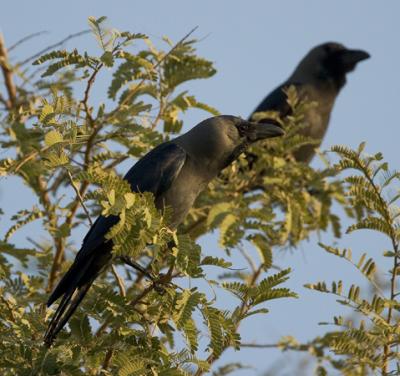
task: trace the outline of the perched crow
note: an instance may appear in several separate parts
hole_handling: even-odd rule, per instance
[[[283,131],[274,121],[262,123],[253,123],[234,116],[218,116],[203,121],[188,132],[171,141],[160,144],[141,159],[129,170],[125,177],[134,192],[151,192],[154,196],[156,207],[161,210],[166,206],[173,208],[170,228],[175,228],[182,222],[198,195],[218,173],[236,159],[245,149],[248,145],[258,140],[283,135]],[[112,226],[118,222],[118,216],[99,216],[85,237],[81,248],[72,265],[48,299],[48,307],[60,297],[63,297],[50,323],[45,336],[45,344],[50,345],[76,309],[96,278],[112,261],[112,242],[105,239],[106,234]]]
[[[250,118],[251,119],[254,113],[266,111],[277,111],[282,118],[291,114],[291,110],[287,102],[287,97],[283,90],[292,85],[297,89],[299,97],[311,101],[316,102],[317,106],[311,108],[305,115],[305,123],[308,125],[300,131],[303,135],[322,141],[327,129],[331,112],[336,98],[346,82],[346,74],[354,70],[357,64],[361,61],[369,58],[370,55],[365,51],[348,49],[339,43],[330,42],[314,47],[300,62],[292,74],[287,80],[268,95],[259,105],[254,111]],[[316,146],[312,145],[307,145],[300,148],[294,155],[297,160],[302,162],[309,163],[314,155]]]

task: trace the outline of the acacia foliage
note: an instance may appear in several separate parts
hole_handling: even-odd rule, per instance
[[[366,282],[364,286],[353,284],[341,278],[333,281],[321,281],[305,284],[306,288],[335,297],[338,303],[351,309],[353,313],[350,317],[344,314],[320,323],[322,325],[334,326],[335,330],[329,330],[322,336],[316,337],[303,345],[290,336],[282,339],[276,346],[284,350],[305,351],[317,359],[317,367],[315,371],[316,375],[327,375],[333,372],[348,376],[365,376],[373,374],[400,375],[400,358],[398,348],[400,341],[399,335],[400,307],[398,286],[399,260],[399,222],[400,210],[398,204],[400,196],[398,186],[400,179],[400,172],[389,168],[388,163],[384,161],[381,152],[372,155],[365,153],[365,143],[361,143],[356,151],[344,146],[334,146],[330,150],[339,156],[339,160],[333,167],[342,174],[345,185],[345,192],[352,205],[357,208],[360,215],[346,230],[347,234],[362,230],[369,230],[383,235],[388,241],[389,248],[382,251],[381,255],[374,250],[355,256],[350,248],[341,248],[320,243],[321,249],[331,255],[351,264],[355,273],[361,275]],[[360,245],[367,248],[365,244]]]
[[[199,199],[182,228],[175,233],[168,229],[168,210],[161,214],[155,209],[152,195],[132,193],[115,169],[127,159],[136,160],[157,144],[179,133],[183,125],[181,114],[195,107],[214,115],[218,113],[214,108],[198,100],[180,85],[195,79],[207,79],[216,73],[211,62],[196,55],[195,42],[187,37],[175,44],[165,37],[167,50],[159,49],[143,34],[117,31],[106,26],[106,18],[90,18],[89,24],[99,46],[99,54],[93,55],[75,50],[52,50],[35,59],[31,68],[24,63],[12,65],[3,55],[2,70],[14,86],[16,95],[7,90],[2,94],[1,143],[8,156],[0,161],[0,175],[16,176],[31,190],[35,205],[11,215],[12,226],[4,231],[0,256],[1,289],[0,310],[0,368],[3,375],[82,375],[95,374],[112,375],[202,375],[230,347],[240,349],[239,325],[247,317],[268,312],[265,303],[273,299],[297,296],[282,285],[289,277],[290,270],[272,272],[274,246],[285,247],[295,245],[313,231],[326,230],[330,224],[339,235],[339,220],[330,210],[333,199],[345,204],[340,182],[332,180],[333,169],[316,170],[294,161],[290,153],[309,141],[296,134],[296,127],[301,126],[306,104],[299,101],[293,89],[289,93],[289,102],[296,114],[285,120],[287,138],[254,147],[251,152],[258,156],[257,162],[249,169],[249,160],[243,157],[224,172]],[[60,275],[68,269],[77,246],[71,239],[75,230],[86,224],[99,213],[118,216],[120,220],[107,235],[114,243],[114,255],[131,255],[155,277],[155,284],[122,265],[103,274],[96,282],[52,348],[43,347],[42,337],[53,310],[45,308],[46,299]],[[219,229],[221,252],[207,257],[193,238],[215,229]],[[111,73],[106,102],[96,104],[90,99],[103,72]],[[42,233],[30,235],[23,243],[16,233],[34,220],[41,224]],[[229,291],[235,299],[232,309],[220,309],[215,291]],[[249,264],[245,270],[233,270],[229,256],[240,251]],[[222,274],[216,279],[209,276],[210,267],[223,268]],[[222,375],[239,367],[234,363],[214,372]],[[205,281],[208,289],[196,288],[196,281]],[[251,248],[258,251],[259,259],[251,257]]]

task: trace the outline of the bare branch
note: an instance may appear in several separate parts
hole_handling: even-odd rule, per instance
[[[47,31],[40,31],[28,35],[19,40],[11,46],[8,49],[9,53],[11,51],[23,43],[33,38],[41,35],[46,34],[49,32]]]
[[[13,72],[10,66],[8,58],[8,53],[5,44],[4,38],[2,33],[0,33],[0,64],[4,78],[6,87],[8,93],[9,99],[7,102],[7,108],[10,109],[14,107],[16,102],[16,88],[13,79]]]
[[[97,74],[103,66],[103,63],[100,63],[94,70],[87,83],[87,85],[84,93],[84,97],[82,101],[80,102],[83,104],[87,119],[88,119],[91,127],[95,126],[94,125],[94,120],[91,114],[88,104],[89,95]],[[96,131],[92,133],[96,134]]]
[[[113,353],[113,348],[112,350],[111,348],[107,350],[102,366],[102,370],[106,371],[110,364]],[[103,373],[102,371],[101,373]]]
[[[82,35],[90,33],[90,30],[84,30],[70,35],[58,42],[45,48],[39,52],[27,58],[21,62],[17,63],[17,66],[21,66],[39,57],[49,51],[53,49],[62,45],[71,39],[78,37]]]
[[[122,278],[118,273],[118,272],[113,264],[112,267],[112,272],[117,282],[119,288],[120,294],[121,296],[126,297],[126,291],[123,279]]]
[[[240,346],[242,348],[279,348],[283,346],[279,344],[266,344],[248,343],[241,343]]]
[[[84,210],[87,217],[91,226],[93,225],[93,223],[91,219],[90,214],[84,202],[80,192],[77,186],[76,186],[72,176],[69,170],[67,168],[66,170],[71,184],[76,194],[83,209]]]

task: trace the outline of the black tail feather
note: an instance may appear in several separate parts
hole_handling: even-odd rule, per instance
[[[61,301],[55,313],[50,322],[44,337],[44,341],[47,346],[51,346],[52,343],[57,335],[65,325],[84,297],[101,270],[108,264],[104,263],[97,263],[93,254],[90,258],[84,259],[76,259],[74,263],[61,280],[48,299],[47,305],[49,306],[62,295]]]
[[[72,292],[65,294],[52,319],[45,334],[44,339],[45,344],[50,347],[58,334],[60,332],[71,316],[75,311],[94,281],[95,277],[88,281],[84,285],[74,289]]]

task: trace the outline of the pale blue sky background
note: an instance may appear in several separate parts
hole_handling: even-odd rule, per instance
[[[373,152],[382,151],[392,168],[399,168],[398,147],[400,134],[398,117],[400,81],[399,69],[400,51],[400,2],[396,0],[375,1],[365,0],[339,1],[304,0],[256,1],[219,0],[185,1],[172,0],[166,1],[135,1],[71,0],[67,2],[42,0],[30,1],[3,1],[0,16],[0,26],[8,45],[33,32],[47,29],[50,33],[32,41],[18,51],[19,56],[28,55],[74,32],[87,28],[86,17],[106,15],[113,26],[119,29],[145,33],[158,41],[164,34],[176,41],[198,24],[195,37],[202,40],[198,45],[199,54],[215,62],[218,73],[209,80],[192,82],[189,86],[198,99],[214,106],[224,113],[246,117],[264,96],[287,77],[301,57],[314,45],[327,41],[339,41],[350,47],[361,48],[371,53],[372,59],[362,63],[348,78],[348,82],[335,105],[330,128],[323,145],[323,150],[334,144],[344,144],[355,147],[362,141],[367,141],[367,151]],[[299,300],[278,301],[267,305],[271,312],[268,316],[250,320],[242,328],[243,340],[272,343],[283,335],[292,334],[303,342],[326,329],[317,325],[317,321],[329,321],[333,315],[346,312],[330,297],[307,291],[301,285],[319,280],[345,279],[352,270],[348,265],[322,253],[316,245],[318,239],[314,238],[295,251],[277,256],[279,264],[293,266],[294,272],[289,285],[302,296]],[[243,350],[238,353],[228,352],[223,361],[242,361],[255,367],[256,371],[241,371],[239,375],[255,375],[268,368],[281,356],[277,350]],[[10,214],[30,204],[29,191],[17,184],[13,178],[0,180],[0,205]],[[390,245],[378,236],[365,232],[358,235],[346,236],[338,244],[353,247],[355,253],[363,251],[379,256],[382,249]],[[185,116],[186,130],[207,115],[199,111],[194,111]],[[86,36],[69,43],[66,47],[76,46],[82,49],[94,42]],[[216,250],[215,237],[211,235],[201,242],[205,248]],[[284,352],[287,365],[296,359],[293,355]],[[331,240],[331,236],[322,233],[321,239],[328,244]],[[0,234],[4,234],[8,223],[0,223]],[[102,100],[96,93],[104,93],[95,87],[93,91],[96,100]],[[294,373],[282,370],[278,375],[289,375]]]

